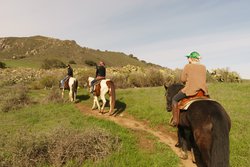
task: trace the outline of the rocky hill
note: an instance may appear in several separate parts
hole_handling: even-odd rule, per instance
[[[7,62],[11,62],[13,65],[13,61],[20,62],[30,62],[26,64],[37,64],[38,67],[42,61],[46,59],[58,59],[64,62],[65,64],[71,62],[75,62],[79,66],[86,65],[86,62],[97,62],[101,60],[105,61],[108,66],[124,66],[128,64],[138,66],[142,66],[153,65],[140,60],[132,55],[127,55],[123,53],[119,52],[106,51],[102,51],[80,46],[73,40],[62,40],[48,37],[40,36],[34,36],[30,37],[12,37],[0,38],[0,61]]]

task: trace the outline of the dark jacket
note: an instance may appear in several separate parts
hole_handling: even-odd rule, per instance
[[[96,66],[96,78],[105,78],[106,76],[106,68],[103,66]]]
[[[71,77],[73,77],[73,69],[70,67],[68,67],[68,71],[67,75]]]

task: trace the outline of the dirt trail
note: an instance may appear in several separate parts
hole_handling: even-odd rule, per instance
[[[97,110],[92,110],[88,107],[82,104],[79,103],[75,105],[85,114],[97,117],[103,119],[111,120],[112,121],[120,125],[121,126],[135,130],[140,130],[145,131],[157,137],[158,137],[161,142],[166,144],[178,155],[180,155],[180,149],[174,146],[175,145],[177,141],[176,136],[166,131],[159,129],[156,130],[148,127],[146,123],[141,121],[136,120],[130,116],[115,116],[117,117],[112,116],[108,116],[108,114],[104,114],[104,115],[99,114]],[[196,167],[196,166],[192,161],[190,153],[189,152],[188,159],[186,160],[181,159],[181,166],[186,167]]]

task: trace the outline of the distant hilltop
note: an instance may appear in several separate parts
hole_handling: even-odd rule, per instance
[[[41,62],[46,59],[56,59],[60,60],[66,64],[70,62],[77,64],[79,66],[88,65],[92,63],[96,63],[101,60],[105,62],[106,65],[111,66],[124,66],[128,64],[138,66],[159,66],[154,64],[145,62],[145,61],[139,59],[131,54],[127,55],[121,52],[103,51],[98,50],[100,49],[93,49],[85,47],[82,47],[73,40],[62,40],[49,37],[39,36],[33,36],[31,37],[12,37],[0,38],[0,61],[6,61],[15,60],[24,61],[26,60],[30,62]]]

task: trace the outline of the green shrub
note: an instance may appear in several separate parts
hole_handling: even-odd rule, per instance
[[[229,72],[231,71],[227,68],[223,68],[221,69],[216,69],[211,72],[211,76],[217,81],[222,82],[241,82],[241,78],[239,74],[236,72]]]
[[[54,87],[49,93],[43,100],[44,103],[52,103],[50,102],[55,103],[62,103],[66,102],[62,96],[61,91],[59,88]]]
[[[95,69],[85,69],[84,71],[80,71],[78,74],[78,85],[81,87],[86,87],[87,85],[87,84],[88,77],[95,77]]]
[[[42,69],[46,69],[59,68],[65,68],[66,66],[61,60],[55,59],[45,59],[42,64],[41,67]]]
[[[73,60],[71,60],[67,63],[71,64],[75,64],[77,63]]]
[[[96,62],[95,62],[91,60],[85,60],[85,64],[89,66],[96,66],[97,65]]]
[[[137,72],[133,72],[129,75],[128,80],[128,86],[131,87],[143,87],[148,85],[146,80],[147,80],[146,76],[147,77],[145,73],[140,72],[136,71]]]
[[[0,68],[6,68],[6,64],[2,62],[0,62]]]
[[[110,78],[114,83],[116,88],[128,88],[129,86],[128,79],[128,75],[124,74],[117,74],[110,76]]]
[[[47,76],[43,77],[40,81],[40,82],[43,88],[52,88],[54,86],[58,86],[59,85],[59,81],[57,77],[55,76]]]
[[[16,86],[11,86],[8,91],[5,91],[1,92],[1,99],[4,99],[4,101],[1,101],[1,110],[4,112],[6,112],[17,109],[24,107],[26,105],[30,104],[31,102],[28,96],[28,91],[27,87],[26,87],[22,85],[14,85]]]

